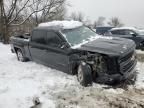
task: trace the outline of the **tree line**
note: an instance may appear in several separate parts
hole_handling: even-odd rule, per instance
[[[93,22],[95,23],[91,23],[89,19],[85,17],[85,15],[81,12],[75,13],[77,12],[72,12],[72,14],[70,16],[71,19],[82,22],[86,25],[91,26],[93,28],[104,26],[106,25],[107,22],[107,26],[108,25],[114,27],[120,27],[124,26],[124,25],[118,17],[114,17],[110,18],[108,22],[107,21],[106,23],[106,18],[102,16],[98,17],[99,18],[95,21]]]
[[[31,23],[31,25],[35,26],[42,22],[49,21],[55,19],[63,20],[64,19],[65,11],[66,0],[0,0],[0,32],[2,37],[3,37],[5,45],[7,42],[8,44],[10,34],[11,32],[11,27],[16,27],[25,24],[26,22]]]
[[[29,30],[29,31],[40,23],[55,20],[63,20],[69,18],[67,19],[72,19],[74,20],[83,22],[84,24],[88,26],[92,26],[93,24],[94,29],[97,26],[104,26],[105,17],[99,17],[97,21],[96,21],[92,24],[90,20],[84,16],[84,14],[80,12],[76,13],[77,12],[72,12],[70,16],[67,16],[67,9],[68,4],[66,0],[0,0],[0,38],[4,40],[3,41],[6,45],[9,41],[9,37],[13,34],[18,31],[20,31],[20,28],[22,28],[22,32],[24,32],[28,31],[28,30],[24,31],[24,30],[29,28]],[[120,20],[116,17],[112,18],[108,24],[112,26],[121,26],[123,25]]]

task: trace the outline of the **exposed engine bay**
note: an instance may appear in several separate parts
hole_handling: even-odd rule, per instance
[[[93,81],[98,83],[109,84],[113,84],[119,82],[120,80],[124,80],[120,77],[124,77],[122,76],[126,74],[124,73],[122,73],[120,68],[120,64],[118,62],[118,57],[110,57],[107,55],[100,54],[96,53],[88,52],[86,52],[80,55],[80,62],[81,60],[84,64],[85,63],[91,67],[91,73]],[[126,60],[127,61],[131,63],[132,61],[130,60],[132,55],[131,54],[130,59]],[[132,62],[135,63],[135,60]],[[124,60],[123,64],[125,62]],[[133,65],[135,65],[134,63]],[[129,60],[131,61],[128,61]]]
[[[87,52],[86,54],[82,55],[81,54],[80,60],[88,64],[88,66],[89,64],[92,70],[92,75],[93,79],[94,79],[100,75],[101,74],[108,74],[108,64],[107,66],[108,62],[108,56],[104,55],[98,54]]]

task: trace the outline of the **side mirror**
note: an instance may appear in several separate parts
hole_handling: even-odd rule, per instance
[[[138,35],[134,33],[129,34],[132,35],[134,37],[136,37]]]
[[[62,42],[61,47],[59,48],[64,49],[69,48],[69,44],[66,42]]]

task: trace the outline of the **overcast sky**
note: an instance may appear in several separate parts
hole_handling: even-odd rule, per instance
[[[107,20],[112,17],[119,17],[123,23],[127,26],[135,26],[144,27],[144,0],[68,0],[71,5],[71,7],[68,7],[69,11],[67,12],[76,12],[80,11],[81,12],[91,20],[94,21],[95,19],[96,21],[99,16],[103,16],[107,18]]]

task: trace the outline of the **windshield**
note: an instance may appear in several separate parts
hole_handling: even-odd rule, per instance
[[[72,46],[79,44],[86,41],[91,41],[89,40],[95,37],[96,37],[96,33],[87,27],[83,26],[82,27],[76,28],[75,29],[63,30],[62,32],[65,36],[65,37],[67,40],[71,45]]]

